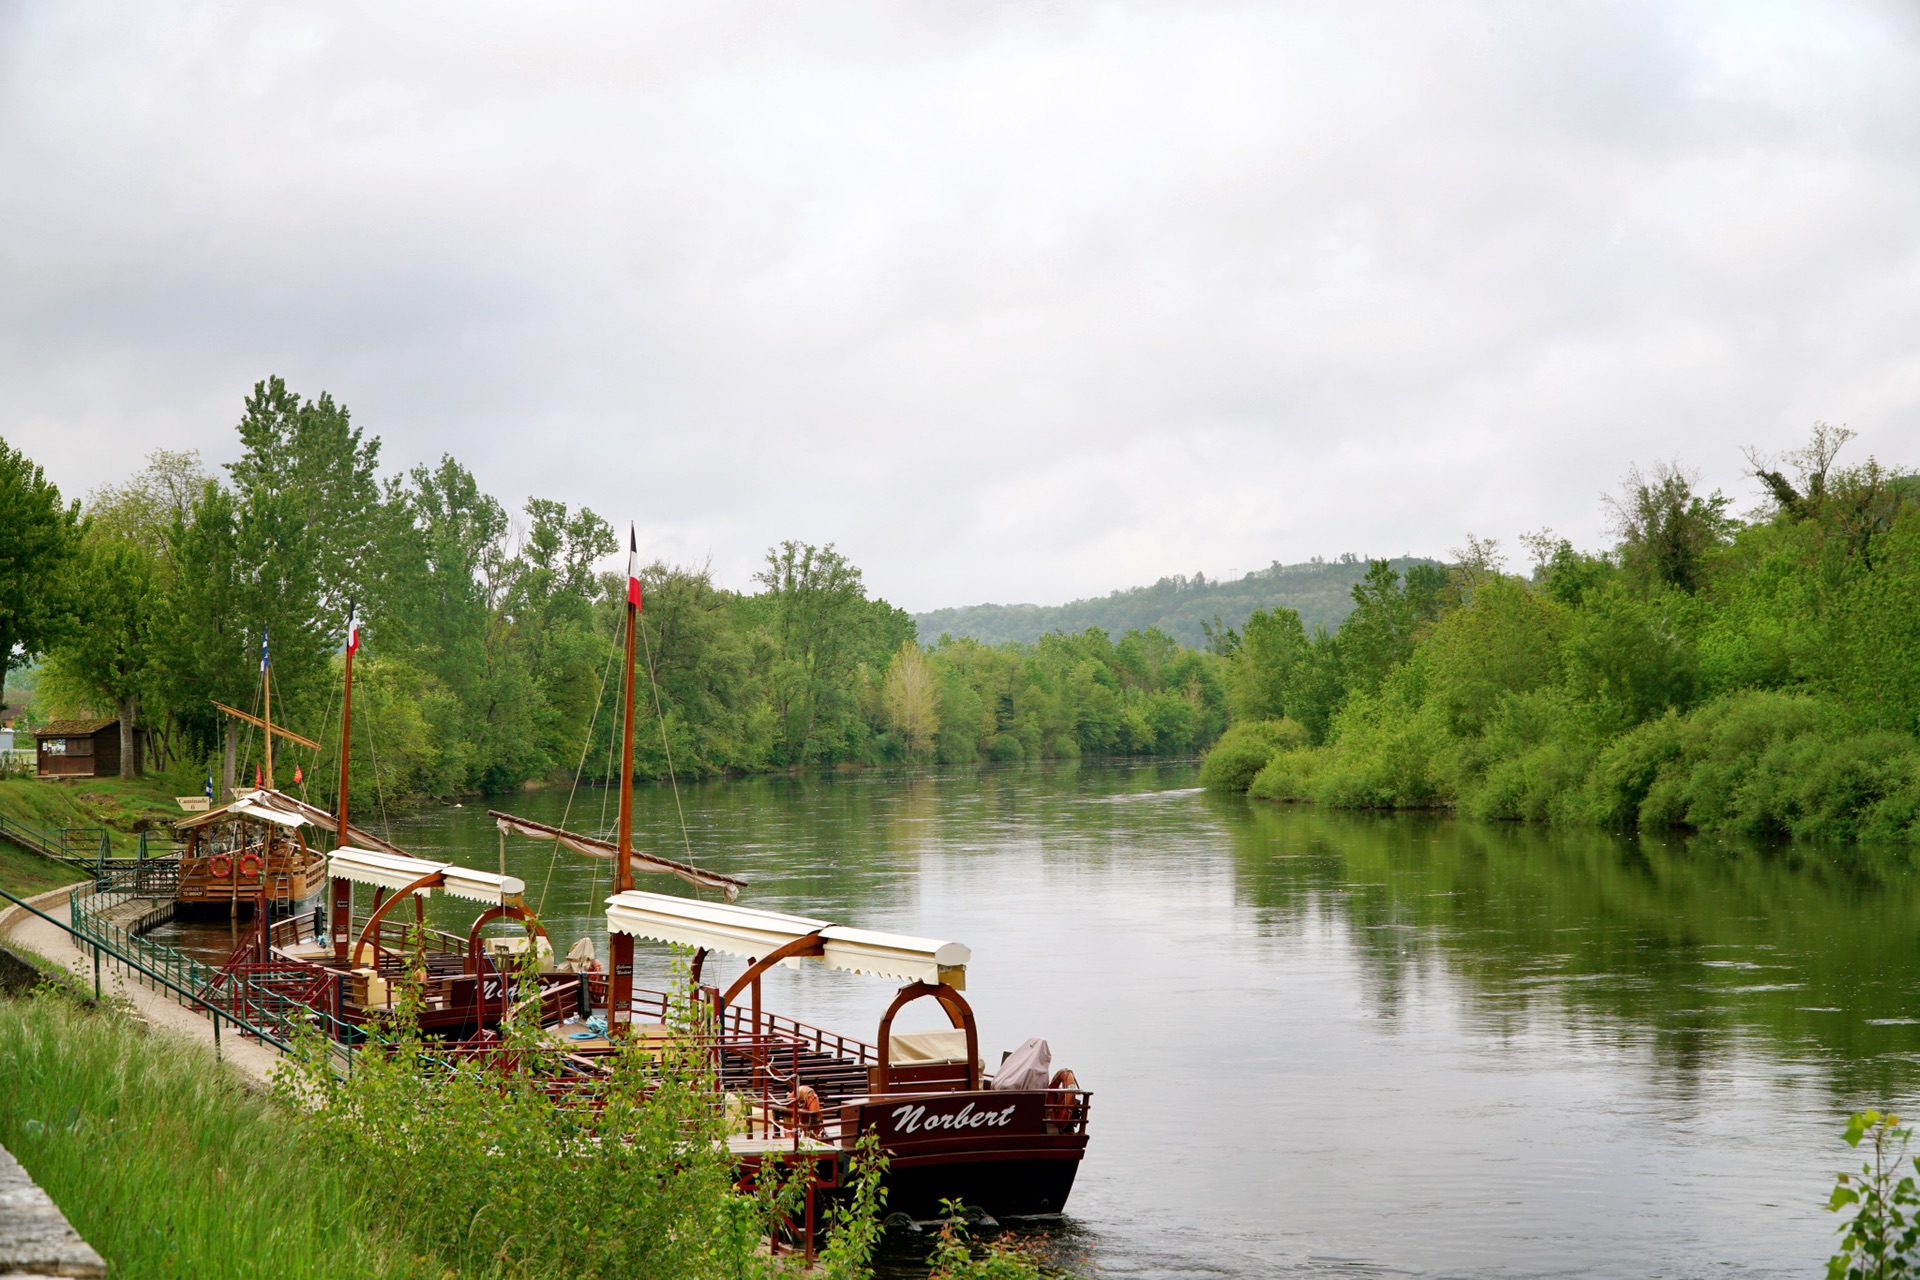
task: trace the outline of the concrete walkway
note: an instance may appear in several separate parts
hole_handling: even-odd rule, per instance
[[[12,1280],[33,1280],[37,1277],[102,1277],[107,1273],[101,1256],[77,1234],[57,1206],[4,1148],[0,1148],[0,1271]]]
[[[102,956],[102,995],[125,1003],[150,1029],[195,1039],[210,1048],[215,1047],[213,1024],[203,1013],[182,1005],[166,987],[151,988],[140,975],[121,969],[111,956]],[[15,905],[0,915],[0,942],[9,943],[71,970],[79,984],[91,990],[94,977],[93,952],[77,944],[69,934]],[[218,1045],[220,1056],[252,1081],[265,1086],[281,1056],[275,1049],[244,1037],[230,1025],[223,1025]],[[38,909],[62,923],[69,922],[69,895],[72,885],[27,899]]]

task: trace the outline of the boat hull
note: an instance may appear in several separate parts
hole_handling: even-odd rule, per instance
[[[942,1201],[953,1199],[1002,1219],[1063,1213],[1087,1145],[1085,1093],[1041,1090],[1021,1091],[970,1090],[919,1095],[870,1097],[847,1105],[841,1114],[846,1133],[876,1133],[889,1161],[887,1211],[923,1220],[942,1216]]]

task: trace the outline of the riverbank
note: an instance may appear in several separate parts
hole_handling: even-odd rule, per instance
[[[106,830],[115,856],[132,856],[142,830],[171,836],[171,823],[184,815],[173,790],[174,783],[160,774],[134,778],[43,779],[34,777],[0,778],[0,816],[44,830],[95,828]]]

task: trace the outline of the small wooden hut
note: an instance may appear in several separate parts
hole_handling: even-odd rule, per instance
[[[37,775],[43,777],[110,777],[119,775],[121,759],[119,719],[86,719],[51,722],[32,733],[37,742]]]

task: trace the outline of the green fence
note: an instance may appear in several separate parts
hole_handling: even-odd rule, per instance
[[[230,1019],[268,1033],[260,1038],[285,1053],[303,1026],[319,1031],[326,1040],[338,1071],[351,1071],[352,1047],[365,1037],[362,1029],[290,998],[287,991],[245,972],[230,972],[224,967],[144,936],[140,928],[128,929],[114,922],[128,903],[151,896],[140,881],[138,868],[113,869],[94,884],[77,887],[69,894],[71,928],[76,937],[134,960],[138,965],[129,969],[133,979],[157,991],[164,990],[183,1006],[203,1010],[215,1005]]]

